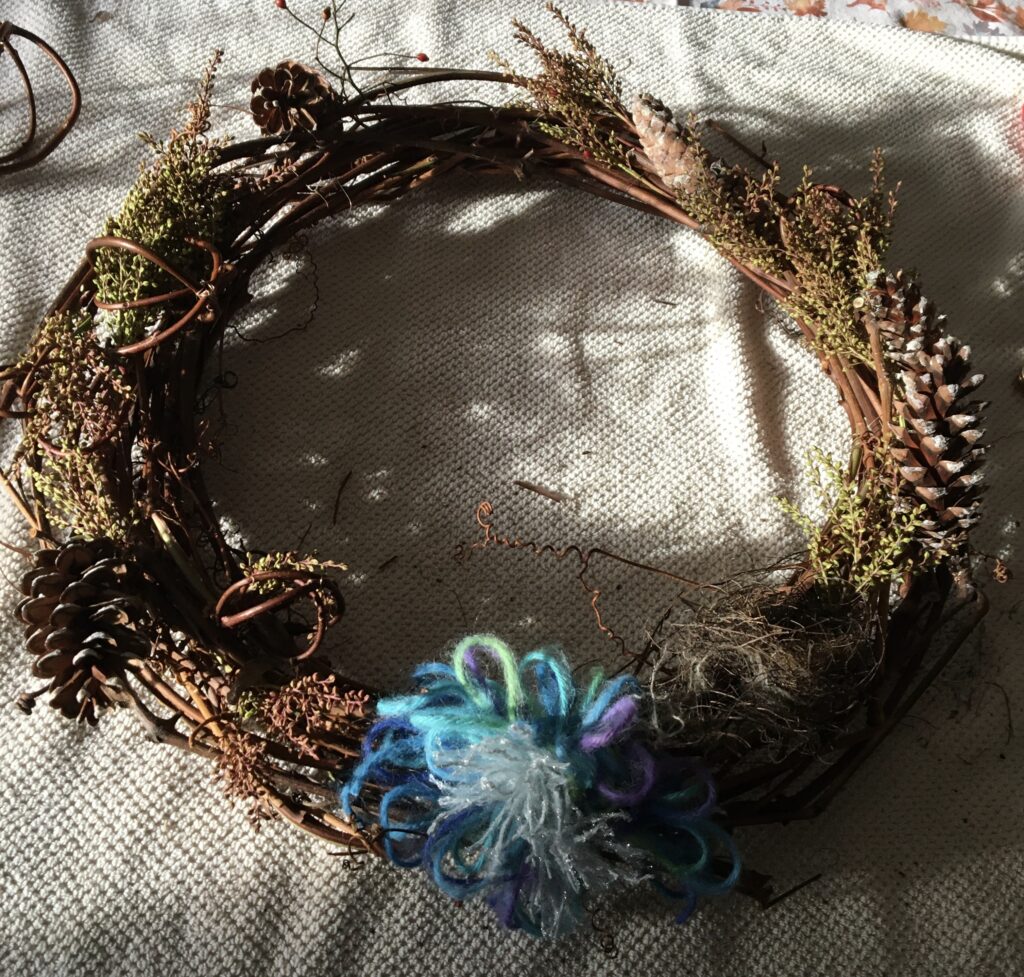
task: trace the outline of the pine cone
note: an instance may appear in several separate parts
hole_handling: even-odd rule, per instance
[[[335,93],[321,74],[298,62],[287,60],[273,68],[267,67],[258,74],[251,84],[252,95],[250,109],[254,120],[264,134],[275,135],[294,130],[312,131],[329,119]]]
[[[977,426],[986,403],[966,400],[984,380],[984,375],[970,372],[970,349],[944,333],[945,317],[936,315],[933,305],[922,296],[918,285],[900,270],[894,275],[879,271],[870,281],[863,296],[865,313],[877,323],[893,360],[901,367],[903,399],[895,399],[895,407],[903,422],[891,425],[897,445],[892,449],[905,482],[906,494],[924,502],[932,512],[920,530],[924,544],[935,550],[954,551],[965,541],[967,529],[979,520],[980,466],[985,450],[981,442],[984,431]]]
[[[21,589],[25,597],[18,605],[14,615],[26,625],[25,637],[28,650],[36,657],[32,673],[52,681],[42,691],[52,692],[50,703],[67,717],[96,724],[97,715],[115,703],[108,682],[122,671],[126,659],[148,656],[153,645],[144,628],[149,616],[141,595],[142,575],[135,565],[121,554],[110,540],[73,538],[58,549],[38,551],[34,566],[21,580]],[[31,706],[22,695],[18,708],[30,712]]]
[[[701,165],[698,155],[685,139],[671,112],[660,101],[649,94],[641,94],[635,99],[632,110],[632,117],[643,149],[657,173],[669,187],[686,194],[693,193],[696,188]]]

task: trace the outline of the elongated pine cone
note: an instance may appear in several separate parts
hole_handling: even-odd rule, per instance
[[[329,119],[335,95],[326,79],[318,72],[296,61],[286,60],[273,67],[264,68],[251,82],[252,97],[250,107],[254,121],[266,135],[275,135],[294,130],[313,131]]]
[[[50,704],[68,718],[95,724],[99,714],[116,703],[110,680],[121,673],[126,659],[148,657],[153,644],[145,628],[149,615],[141,593],[142,573],[106,538],[91,541],[75,537],[57,549],[38,551],[34,567],[23,576],[20,587],[24,595],[14,614],[24,624],[27,649],[36,657],[32,673],[51,682],[37,693],[22,695],[17,702],[22,711],[30,712],[36,695],[51,692]]]
[[[673,189],[688,194],[693,193],[696,188],[701,165],[698,155],[688,143],[671,113],[661,101],[648,94],[640,94],[633,103],[632,112],[633,121],[643,149],[658,175]]]
[[[903,396],[894,403],[901,422],[893,423],[892,431],[899,444],[891,450],[899,464],[908,494],[925,503],[931,511],[920,532],[925,546],[953,553],[966,538],[966,530],[979,519],[980,468],[985,450],[981,442],[984,432],[978,425],[985,403],[968,399],[984,380],[984,375],[971,372],[970,348],[944,333],[945,317],[936,315],[934,306],[921,295],[918,285],[901,270],[894,275],[879,271],[869,282],[864,295],[865,314],[876,322],[892,357],[901,369]]]

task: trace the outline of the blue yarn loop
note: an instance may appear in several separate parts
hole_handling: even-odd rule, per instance
[[[597,669],[585,685],[577,685],[562,653],[552,649],[533,651],[518,660],[506,644],[492,635],[474,635],[457,644],[450,663],[428,663],[413,671],[415,693],[379,700],[376,721],[365,736],[360,759],[338,792],[343,813],[363,827],[379,824],[386,856],[398,866],[423,869],[441,891],[456,899],[485,898],[505,926],[544,936],[562,936],[585,914],[585,900],[598,893],[612,894],[638,879],[651,879],[659,892],[683,902],[680,923],[692,914],[700,897],[724,894],[738,881],[741,860],[732,837],[715,818],[717,797],[710,775],[699,763],[656,754],[644,741],[643,695],[633,676],[607,678]],[[375,817],[369,814],[362,795],[368,786],[379,800]]]

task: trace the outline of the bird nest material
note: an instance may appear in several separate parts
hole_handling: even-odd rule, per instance
[[[876,153],[863,197],[804,174],[793,190],[783,190],[779,166],[731,138],[747,165],[718,159],[696,117],[681,121],[651,94],[627,100],[619,77],[582,32],[551,7],[568,36],[568,51],[555,50],[518,22],[514,37],[537,56],[539,72],[524,77],[499,59],[497,71],[395,68],[361,88],[356,64],[310,67],[293,60],[259,70],[252,84],[253,139],[232,143],[208,135],[215,57],[182,128],[151,144],[154,156],[55,302],[28,350],[1,374],[0,411],[21,426],[20,443],[0,480],[37,543],[16,610],[41,687],[19,697],[26,713],[44,695],[63,715],[92,723],[114,706],[132,711],[152,738],[210,759],[228,795],[248,802],[253,819],[279,818],[346,850],[423,868],[450,896],[487,898],[502,923],[551,937],[569,931],[595,898],[647,879],[691,912],[699,896],[735,889],[769,900],[768,879],[741,865],[736,828],[817,815],[919,697],[986,609],[970,578],[968,535],[978,515],[982,436],[969,348],[954,339],[911,275],[883,270],[894,205]],[[548,650],[517,657],[493,635],[464,638],[448,663],[422,666],[409,694],[385,698],[342,675],[325,654],[325,636],[344,614],[339,564],[296,553],[242,553],[230,545],[205,489],[203,461],[213,447],[197,409],[204,366],[249,294],[250,279],[267,258],[315,223],[370,203],[387,203],[457,172],[486,177],[554,181],[691,229],[787,312],[838,393],[852,431],[852,453],[842,465],[820,456],[815,465],[824,517],[815,522],[789,507],[808,535],[806,552],[769,578],[694,588],[643,653],[625,658],[619,673],[578,682],[560,653]],[[407,95],[435,82],[492,84],[517,102],[411,104]],[[328,8],[315,33],[339,54],[337,10]],[[935,636],[956,610],[964,626],[939,643]]]

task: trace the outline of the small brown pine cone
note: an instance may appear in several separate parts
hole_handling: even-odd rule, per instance
[[[250,107],[254,121],[265,134],[274,135],[296,130],[313,131],[330,119],[335,95],[327,81],[320,73],[296,61],[286,60],[273,67],[264,68],[251,82],[252,97]]]
[[[901,368],[902,397],[897,393],[895,407],[899,420],[891,426],[896,445],[892,449],[904,480],[906,494],[926,504],[931,512],[920,530],[924,545],[951,553],[963,543],[968,529],[979,519],[980,469],[985,450],[981,442],[985,432],[978,426],[985,403],[968,399],[984,380],[984,375],[971,372],[970,349],[944,333],[945,318],[935,314],[934,306],[923,297],[916,283],[901,271],[894,275],[880,272],[873,276],[862,298],[866,316],[875,322],[887,344],[890,356]]]
[[[696,190],[701,164],[698,154],[686,140],[671,112],[659,100],[648,94],[641,94],[635,99],[632,109],[633,121],[643,149],[657,173],[670,188],[685,194],[691,194]]]
[[[149,656],[153,644],[147,633],[148,613],[141,595],[142,572],[108,540],[74,538],[57,549],[38,551],[34,567],[23,576],[20,587],[24,595],[14,614],[24,624],[27,649],[34,655],[33,674],[51,681],[45,690],[51,693],[50,704],[68,718],[95,724],[98,714],[116,703],[109,680],[122,673],[125,660]]]

